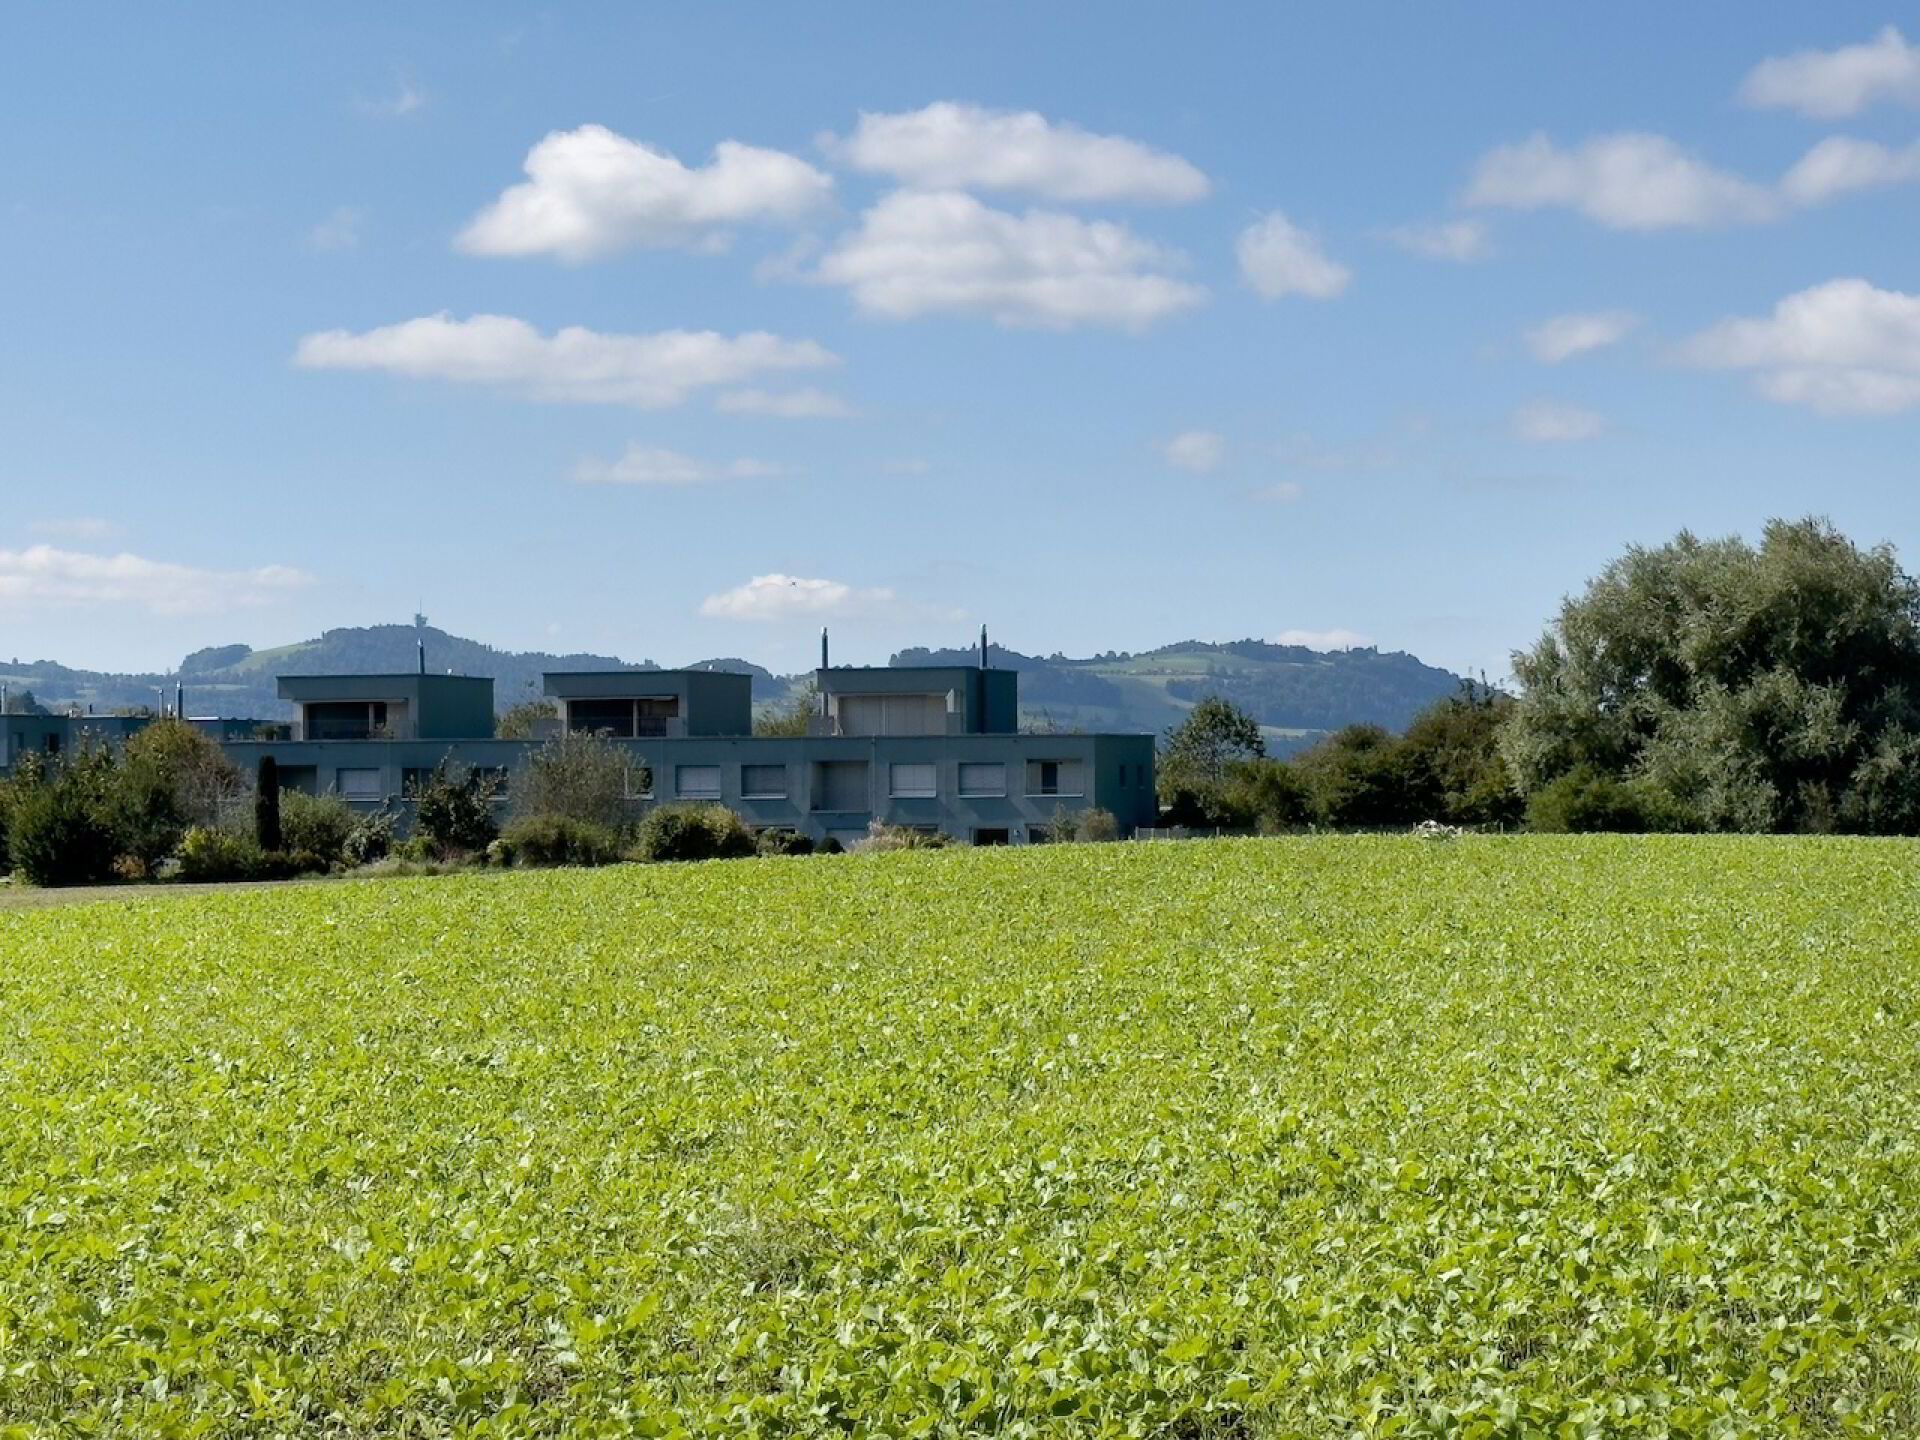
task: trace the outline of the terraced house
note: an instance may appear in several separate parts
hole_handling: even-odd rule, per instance
[[[629,755],[629,796],[637,809],[672,802],[725,803],[756,828],[780,828],[847,842],[864,835],[871,820],[941,832],[973,845],[1043,841],[1058,812],[1101,808],[1114,813],[1124,834],[1155,821],[1154,742],[1147,734],[1032,734],[1018,731],[1018,672],[990,667],[834,667],[823,664],[816,672],[817,706],[804,736],[754,736],[750,676],[711,670],[634,670],[548,673],[543,687],[560,712],[549,727],[603,735]],[[493,771],[506,804],[532,752],[548,737],[512,741],[496,737],[491,679],[421,673],[280,677],[277,688],[298,712],[293,725],[217,734],[228,754],[251,775],[262,757],[273,756],[283,788],[337,793],[357,808],[410,810],[409,796],[443,761]]]

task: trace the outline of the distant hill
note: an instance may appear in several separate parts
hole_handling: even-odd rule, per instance
[[[1253,640],[1213,643],[1194,640],[1136,654],[1115,651],[1084,658],[1028,655],[993,645],[990,662],[1021,671],[1022,722],[1028,726],[1069,730],[1161,731],[1180,720],[1192,703],[1210,694],[1223,695],[1256,716],[1276,751],[1286,752],[1343,723],[1368,722],[1399,730],[1426,704],[1457,689],[1460,678],[1407,654],[1366,648],[1329,653]],[[315,639],[262,651],[234,643],[194,651],[172,673],[122,674],[76,670],[52,661],[0,661],[0,682],[57,709],[75,705],[104,713],[171,700],[176,683],[186,685],[189,713],[287,719],[291,709],[274,693],[277,675],[412,671],[423,641],[429,670],[492,677],[499,709],[539,695],[543,671],[659,669],[657,663],[592,654],[503,651],[429,626],[383,625],[331,630]],[[739,657],[716,657],[692,665],[750,675],[756,704],[779,702],[808,676],[781,676]],[[894,666],[975,664],[976,650],[913,648],[894,654]]]
[[[1223,643],[1185,641],[1137,654],[1114,652],[1082,659],[1031,656],[989,645],[990,663],[1020,670],[1023,723],[1080,730],[1161,730],[1178,723],[1193,703],[1209,695],[1221,695],[1255,716],[1278,753],[1298,748],[1327,731],[1351,723],[1375,723],[1399,731],[1422,707],[1459,689],[1461,677],[1402,652],[1383,652],[1371,647],[1329,652],[1250,639]],[[915,649],[895,654],[894,665],[977,664],[976,649]]]

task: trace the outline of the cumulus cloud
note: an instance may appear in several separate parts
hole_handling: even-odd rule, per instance
[[[707,166],[691,168],[666,152],[593,124],[550,134],[531,148],[523,164],[529,180],[506,190],[458,236],[457,246],[468,253],[493,256],[553,255],[577,263],[633,247],[658,248],[714,244],[730,225],[753,222],[793,222],[825,202],[832,193],[832,178],[794,156],[729,140],[720,142]]]
[[[845,139],[824,137],[827,149],[857,170],[885,174],[914,187],[939,190],[980,189],[1026,192],[1059,202],[1116,201],[1183,203],[1205,198],[1210,188],[1206,175],[1185,159],[1119,136],[1096,134],[1033,112],[999,111],[965,103],[937,102],[914,112],[862,113],[853,135]]]
[[[723,413],[759,415],[780,418],[845,418],[854,413],[841,397],[818,388],[804,387],[780,392],[751,388],[721,392],[715,399],[714,408]]]
[[[1176,435],[1161,448],[1167,462],[1175,467],[1197,473],[1209,472],[1218,468],[1225,459],[1227,442],[1223,436],[1215,432],[1200,430],[1193,430]]]
[[[154,560],[128,553],[108,555],[66,550],[42,544],[18,551],[0,550],[0,606],[67,608],[99,606],[133,607],[161,615],[217,613],[235,606],[264,606],[312,583],[311,577],[296,569],[276,564],[243,571],[218,571]]]
[[[1063,213],[1033,210],[1018,215],[990,208],[969,195],[955,192],[898,191],[882,198],[821,261],[814,278],[848,288],[857,306],[868,314],[897,319],[939,312],[982,312],[1003,326],[1066,329],[1081,325],[1102,325],[1137,331],[1204,300],[1205,290],[1164,273],[1178,265],[1180,257],[1136,236],[1124,224],[1085,221]]]
[[[1319,651],[1343,650],[1369,646],[1373,643],[1371,637],[1346,628],[1335,628],[1327,630],[1287,629],[1272,637],[1270,643],[1278,645],[1300,646]]]
[[[1553,317],[1525,333],[1525,340],[1535,358],[1545,363],[1554,364],[1619,343],[1639,325],[1640,317],[1626,310],[1567,314]]]
[[[1817,205],[1849,192],[1888,186],[1920,179],[1920,142],[1896,151],[1876,142],[1834,135],[1819,142],[1783,176],[1780,187],[1783,196],[1796,205]]]
[[[1888,24],[1869,42],[1845,46],[1829,51],[1809,50],[1763,60],[1744,78],[1739,97],[1751,106],[1792,109],[1813,117],[1832,118],[1855,114],[1880,99],[1920,106],[1920,46],[1910,45],[1898,29]]]
[[[1344,292],[1351,280],[1351,270],[1327,257],[1314,236],[1291,223],[1284,214],[1275,210],[1247,228],[1238,238],[1236,249],[1241,273],[1247,284],[1267,300],[1293,294],[1319,299],[1333,298]]]
[[[1781,299],[1766,316],[1728,318],[1683,342],[1675,352],[1679,362],[1705,368],[1752,371],[1756,388],[1768,399],[1833,415],[1885,415],[1920,407],[1920,295],[1876,288],[1864,279],[1842,278],[1811,287]]]
[[[1543,134],[1492,151],[1481,159],[1464,197],[1468,205],[1525,210],[1565,207],[1610,228],[1642,231],[1669,228],[1700,228],[1768,220],[1779,212],[1778,200],[1768,188],[1716,169],[1661,135],[1641,133],[1619,133],[1594,137],[1573,148],[1564,150]]]
[[[1539,400],[1519,407],[1510,418],[1510,428],[1517,438],[1533,443],[1563,443],[1590,440],[1604,433],[1606,426],[1602,417],[1594,412],[1572,405],[1549,400]]]
[[[1483,222],[1473,218],[1448,221],[1402,225],[1386,231],[1387,238],[1401,249],[1427,258],[1458,263],[1466,263],[1486,258],[1492,253],[1489,227]]]
[[[884,587],[860,589],[839,581],[775,573],[753,577],[742,585],[705,597],[700,606],[700,614],[710,618],[764,622],[816,618],[865,618],[895,610],[899,602],[893,590]]]
[[[826,368],[838,358],[814,342],[789,340],[761,331],[728,336],[713,332],[667,331],[642,334],[610,334],[569,326],[547,336],[518,318],[482,314],[460,321],[443,313],[358,333],[338,330],[315,333],[300,340],[293,363],[307,369],[376,370],[405,376],[509,387],[545,401],[621,404],[656,410],[680,404],[697,388],[740,384],[765,373]]]
[[[614,460],[584,458],[575,468],[574,479],[583,485],[685,486],[720,480],[772,477],[782,473],[778,467],[764,462],[745,458],[723,463],[706,462],[669,449],[633,444]]]

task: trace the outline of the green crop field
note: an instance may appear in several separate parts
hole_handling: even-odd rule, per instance
[[[1914,1436],[1920,1422],[1920,852],[1911,843],[1838,840],[1378,838],[966,851],[357,883],[0,914],[0,1436],[398,1435]]]

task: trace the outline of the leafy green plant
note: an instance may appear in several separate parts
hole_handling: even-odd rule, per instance
[[[532,866],[593,866],[609,864],[621,859],[621,838],[612,828],[569,817],[549,814],[516,818],[509,822],[492,848],[498,863]]]
[[[721,859],[754,855],[756,843],[752,832],[734,811],[722,805],[671,805],[657,807],[646,815],[637,829],[631,857],[645,862]]]
[[[283,848],[290,853],[305,853],[315,858],[321,870],[347,862],[348,845],[358,825],[358,816],[338,794],[309,795],[299,791],[286,791],[281,794],[280,821]]]
[[[499,832],[492,807],[497,785],[490,773],[444,760],[414,795],[416,833],[427,843],[436,859],[455,859],[483,852]]]

